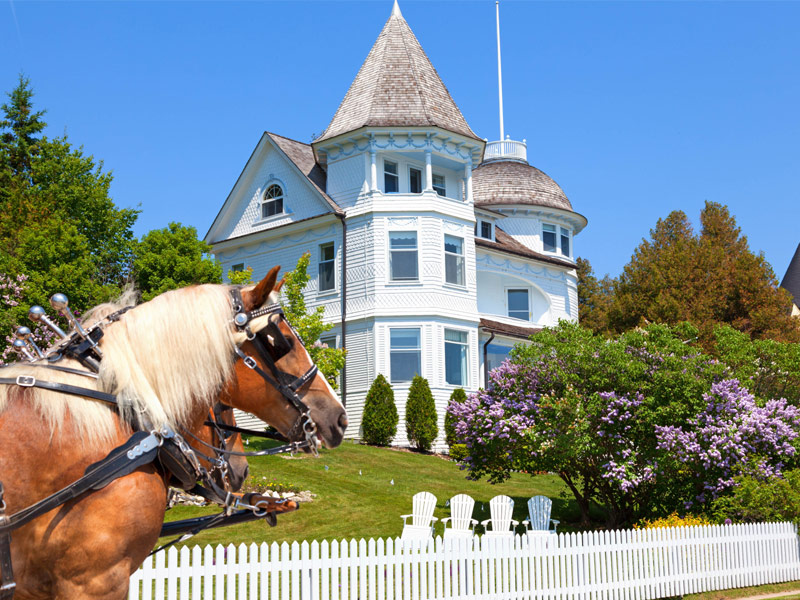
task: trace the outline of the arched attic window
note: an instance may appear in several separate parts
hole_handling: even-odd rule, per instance
[[[270,184],[264,195],[261,207],[261,218],[264,219],[284,212],[284,192],[280,185],[274,184]]]

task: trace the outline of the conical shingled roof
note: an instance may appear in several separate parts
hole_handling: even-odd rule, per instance
[[[789,291],[793,298],[796,306],[800,306],[800,243],[788,267],[780,286]]]
[[[396,5],[329,125],[315,143],[367,126],[376,127],[427,127],[432,126],[480,140],[469,126]]]

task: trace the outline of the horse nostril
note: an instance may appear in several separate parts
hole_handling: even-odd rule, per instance
[[[342,413],[338,419],[338,423],[342,430],[346,429],[349,423],[346,413]]]

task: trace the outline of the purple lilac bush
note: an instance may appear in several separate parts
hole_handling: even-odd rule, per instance
[[[794,456],[797,451],[792,443],[797,439],[800,427],[800,413],[796,407],[788,404],[785,399],[769,400],[762,406],[757,405],[755,397],[736,380],[716,382],[705,396],[706,408],[684,426],[656,426],[656,434],[659,439],[658,447],[671,455],[672,461],[691,467],[698,491],[694,498],[686,498],[686,507],[716,499],[735,485],[734,477],[738,475],[752,476],[763,480],[781,475],[785,460]]]

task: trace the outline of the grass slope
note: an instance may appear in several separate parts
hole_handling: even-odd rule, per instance
[[[440,518],[450,515],[446,500],[459,493],[467,493],[477,501],[473,517],[480,521],[489,518],[489,500],[495,495],[506,494],[515,500],[514,520],[527,518],[526,504],[529,497],[540,493],[553,499],[553,518],[566,522],[578,520],[578,512],[574,502],[563,497],[566,488],[556,476],[515,474],[508,482],[495,485],[467,480],[456,464],[440,457],[346,442],[340,447],[331,451],[323,450],[319,459],[305,455],[292,457],[281,456],[249,458],[251,476],[290,483],[318,495],[314,502],[302,504],[297,512],[279,516],[277,528],[270,528],[263,522],[248,523],[204,532],[191,539],[189,544],[249,543],[400,536],[403,523],[399,515],[411,513],[413,495],[420,491],[431,491],[438,499],[435,517]],[[177,507],[167,512],[167,521],[214,513],[216,509],[189,507]],[[250,441],[249,449],[263,448],[261,442]],[[437,533],[441,533],[441,525],[437,524]]]

